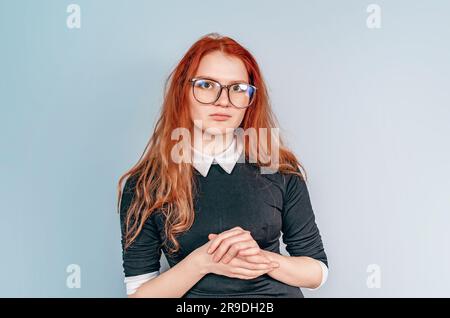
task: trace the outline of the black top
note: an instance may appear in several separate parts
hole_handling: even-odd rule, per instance
[[[230,175],[217,164],[212,164],[207,176],[203,177],[194,169],[194,176],[198,185],[198,193],[194,199],[195,217],[193,226],[186,232],[177,237],[181,247],[175,255],[169,255],[161,245],[165,237],[163,214],[159,211],[154,212],[147,220],[142,230],[136,239],[123,255],[123,265],[125,277],[139,275],[160,270],[161,249],[164,251],[170,267],[172,267],[197,248],[208,242],[208,233],[219,233],[237,226],[249,231],[261,249],[280,254],[279,239],[281,234],[287,250],[291,256],[308,256],[323,262],[328,266],[327,258],[315,219],[306,183],[297,175],[276,173],[272,174],[261,174],[260,169],[254,164],[246,162],[238,162]],[[197,282],[183,297],[303,297],[300,288],[288,285],[272,278],[267,274],[248,281],[210,273]],[[120,209],[122,236],[122,249],[124,245],[124,227],[125,216],[134,195],[133,191],[137,177],[133,176],[126,180]]]

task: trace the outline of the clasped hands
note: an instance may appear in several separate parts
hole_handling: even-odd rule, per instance
[[[202,253],[207,259],[208,266],[207,273],[213,273],[230,277],[242,279],[253,279],[265,274],[280,266],[278,263],[271,260],[268,256],[258,245],[251,235],[250,231],[243,230],[241,227],[236,227],[218,234],[213,233],[208,235],[209,242],[201,247]]]

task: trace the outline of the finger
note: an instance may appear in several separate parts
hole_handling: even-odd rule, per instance
[[[211,240],[218,236],[218,234],[216,234],[212,233],[208,235],[208,239]]]
[[[279,262],[273,261],[269,258],[263,254],[260,253],[260,254],[252,256],[243,256],[245,257],[238,256],[237,259],[242,259],[248,262],[253,263],[264,264],[268,264],[272,266],[273,268],[277,268],[280,266]]]
[[[229,248],[234,244],[239,243],[237,242],[248,241],[253,242],[255,243],[250,246],[258,245],[254,241],[248,231],[244,231],[246,232],[240,232],[242,233],[227,238],[221,241],[221,243],[214,253],[214,261],[220,261],[223,255],[228,252]]]
[[[230,252],[238,254],[237,253],[235,250],[237,248],[232,246],[240,242],[249,241],[251,242],[251,237],[249,240],[249,235],[246,233],[241,233],[236,235],[235,235],[221,241],[220,245],[218,246],[213,254],[214,254],[213,260],[217,262],[221,260],[224,255],[228,252],[231,247],[233,247],[232,251]]]
[[[232,273],[235,275],[239,275],[251,277],[257,277],[266,273],[270,271],[272,269],[258,270],[252,270],[244,268],[239,267],[232,269]]]
[[[233,259],[231,263],[230,261],[230,265],[236,268],[244,268],[250,270],[265,270],[272,269],[272,268],[271,264],[259,263],[254,263],[248,262],[244,260],[236,258],[237,259]]]
[[[240,256],[247,256],[256,255],[260,254],[260,250],[259,246],[257,247],[252,247],[244,250],[240,250],[239,253]]]
[[[254,240],[249,240],[251,241],[245,241],[239,242],[232,244],[228,250],[223,256],[221,260],[222,262],[226,264],[238,254],[240,250],[245,249],[247,249],[255,246],[255,245],[259,248],[257,244]],[[219,249],[215,252],[218,253]]]
[[[257,278],[259,276],[248,276],[238,275],[234,275],[231,277],[240,279],[245,280],[249,280]]]
[[[219,234],[215,235],[215,236],[212,241],[211,247],[208,251],[208,253],[213,253],[215,249],[219,246],[222,240],[227,238],[238,234],[244,232],[244,230],[240,227],[237,227],[230,229]]]
[[[211,241],[213,242],[208,250],[209,255],[210,254],[213,253],[218,246],[219,246],[222,241],[223,240],[227,238],[241,233],[245,231],[244,230],[240,228],[234,228],[232,229],[221,233]]]
[[[256,263],[264,263],[269,264],[271,261],[266,256],[259,254],[255,255],[247,256],[242,256],[243,259],[249,262]],[[239,258],[240,254],[240,252],[238,255]]]
[[[274,269],[268,269],[264,270],[252,271],[254,273],[250,275],[240,274],[231,274],[232,276],[230,277],[234,277],[247,280],[252,279],[254,279],[260,276],[268,273],[272,271]]]

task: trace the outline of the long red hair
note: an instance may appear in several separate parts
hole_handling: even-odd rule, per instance
[[[203,56],[214,51],[220,51],[227,55],[236,57],[242,60],[247,70],[250,83],[258,88],[254,102],[247,110],[240,126],[244,131],[249,128],[255,128],[259,140],[260,128],[277,128],[275,117],[271,109],[267,89],[256,61],[250,52],[231,38],[212,33],[201,38],[193,44],[166,80],[164,92],[164,99],[159,118],[156,123],[154,131],[141,156],[137,163],[120,178],[118,184],[118,213],[120,209],[122,194],[122,181],[131,176],[137,176],[133,202],[129,206],[126,217],[125,238],[125,249],[129,247],[141,231],[146,220],[157,210],[163,212],[165,217],[165,243],[169,239],[173,246],[167,249],[171,252],[177,252],[180,246],[175,236],[188,230],[194,222],[194,212],[193,199],[195,195],[196,187],[193,178],[193,164],[183,162],[177,163],[171,160],[171,151],[177,141],[172,140],[171,135],[172,131],[177,128],[185,128],[193,131],[193,122],[190,117],[189,104],[189,87],[188,80],[193,77]],[[277,168],[282,173],[294,173],[306,180],[306,173],[293,153],[287,149],[280,138],[277,140],[279,153]],[[254,152],[265,151],[258,146],[252,147],[245,142],[245,158],[258,158]],[[267,163],[259,160],[254,164],[267,167]],[[304,173],[299,172],[300,167]]]

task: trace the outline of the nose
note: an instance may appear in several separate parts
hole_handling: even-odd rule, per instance
[[[218,100],[216,101],[215,105],[218,106],[224,107],[228,107],[230,106],[228,97],[227,93],[227,89],[225,86],[222,90]]]

